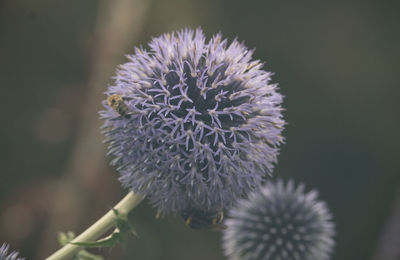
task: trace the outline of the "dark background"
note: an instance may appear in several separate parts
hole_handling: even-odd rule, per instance
[[[123,195],[114,170],[108,167],[98,128],[101,124],[97,112],[116,65],[125,61],[123,53],[132,53],[135,45],[145,45],[151,38],[167,31],[201,26],[208,37],[219,31],[230,40],[237,37],[250,48],[256,48],[255,58],[266,62],[265,70],[276,72],[273,81],[279,83],[280,91],[284,96],[285,118],[288,124],[284,133],[287,142],[282,147],[275,175],[287,179],[292,178],[320,191],[320,198],[328,203],[337,226],[336,248],[333,260],[398,260],[400,239],[399,223],[400,187],[399,163],[400,127],[399,108],[400,88],[399,83],[400,1],[238,1],[130,0],[106,1],[96,0],[74,1],[48,0],[1,0],[0,5],[0,166],[0,242],[7,241],[27,259],[41,259],[57,249],[57,231],[73,230],[79,233],[114,205]],[[108,259],[223,259],[219,232],[193,231],[187,228],[179,217],[169,216],[161,220],[154,219],[155,210],[143,202],[130,216],[141,237],[128,243],[125,249],[119,246],[111,251],[106,249],[101,252]]]

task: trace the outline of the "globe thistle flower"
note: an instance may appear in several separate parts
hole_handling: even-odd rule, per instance
[[[223,246],[225,254],[230,259],[250,260],[254,259],[277,260],[325,260],[329,258],[334,246],[334,225],[331,221],[331,216],[325,203],[317,200],[317,191],[305,193],[303,184],[295,187],[293,181],[289,181],[286,187],[281,180],[276,183],[269,182],[262,188],[261,192],[251,194],[247,200],[243,199],[239,201],[235,207],[230,210],[229,217],[225,222],[228,227],[223,234]]]
[[[14,252],[8,253],[9,247],[9,245],[4,243],[3,244],[0,248],[0,260],[24,260],[24,258],[22,258],[18,257],[18,252]]]
[[[105,122],[103,126],[112,166],[117,166],[123,186],[131,188],[135,192],[148,198],[158,209],[161,214],[181,211],[185,209],[218,210],[231,206],[237,199],[259,188],[266,173],[270,174],[277,159],[279,145],[283,140],[281,134],[284,124],[281,113],[282,96],[276,92],[278,86],[269,83],[272,73],[262,70],[262,64],[257,60],[252,60],[252,52],[236,40],[229,44],[220,34],[213,36],[207,43],[201,29],[194,31],[187,29],[172,33],[168,33],[153,39],[149,44],[149,51],[142,48],[135,48],[135,54],[127,56],[129,61],[119,67],[114,84],[107,89],[108,101],[104,101],[105,110],[100,113]]]

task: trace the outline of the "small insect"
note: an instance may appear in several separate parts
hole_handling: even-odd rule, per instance
[[[128,106],[127,105],[124,101],[129,100],[129,98],[125,97],[122,96],[117,94],[113,94],[107,98],[108,105],[115,111],[120,115],[125,118],[130,118],[131,113]]]
[[[227,226],[223,224],[222,223],[224,217],[223,216],[223,212],[222,210],[212,211],[204,211],[192,208],[187,209],[181,212],[181,215],[185,221],[186,225],[192,228],[193,229],[202,229],[223,230],[227,228]]]

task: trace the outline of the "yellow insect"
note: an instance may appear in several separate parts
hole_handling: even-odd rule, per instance
[[[224,217],[223,216],[223,212],[222,210],[212,211],[202,211],[197,209],[191,208],[188,209],[181,212],[181,215],[185,221],[186,225],[192,228],[193,229],[202,229],[223,230],[227,228],[227,226],[223,224],[222,223]]]
[[[128,100],[130,99],[117,94],[113,94],[107,98],[108,105],[116,112],[121,116],[125,118],[130,118],[131,112],[128,107],[124,100]]]

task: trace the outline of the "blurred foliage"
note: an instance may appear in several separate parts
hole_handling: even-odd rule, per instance
[[[274,81],[279,83],[281,91],[285,96],[286,139],[275,171],[276,175],[306,183],[308,188],[318,188],[321,199],[327,201],[334,215],[337,226],[337,248],[333,259],[370,259],[378,241],[378,236],[392,207],[394,195],[400,184],[399,166],[400,124],[400,92],[398,80],[400,35],[400,1],[355,1],[243,1],[221,0],[215,1],[153,0],[146,16],[140,35],[125,53],[132,53],[134,45],[144,44],[160,33],[185,27],[202,27],[209,37],[219,31],[232,40],[236,36],[251,48],[256,48],[255,58],[265,61],[266,69],[275,72]],[[46,200],[32,200],[36,194],[52,189],[52,181],[61,178],[75,141],[82,104],[88,99],[87,86],[92,61],[95,25],[99,1],[2,0],[0,4],[0,74],[1,80],[0,127],[0,157],[2,168],[0,179],[0,241],[8,241],[28,259],[34,259],[46,220],[43,211],[34,210],[36,206],[46,208]],[[206,231],[194,231],[187,228],[179,217],[170,216],[160,220],[154,220],[155,211],[144,203],[130,215],[139,236],[124,249],[118,247],[111,252],[103,250],[105,257],[111,259],[221,259],[220,233]],[[82,229],[101,215],[101,211],[96,211],[96,215],[82,220]],[[108,200],[102,205],[105,213],[112,206]],[[117,181],[106,185],[119,187]],[[108,174],[115,174],[114,169],[108,169]]]

